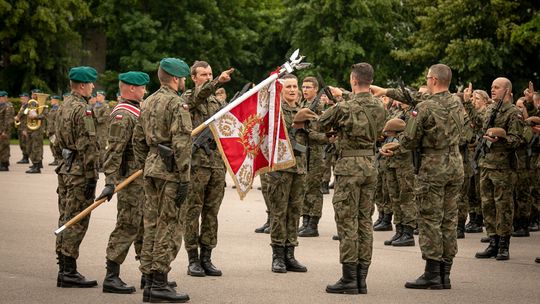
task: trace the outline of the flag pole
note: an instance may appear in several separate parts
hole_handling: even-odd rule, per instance
[[[214,121],[218,119],[242,102],[251,96],[255,93],[259,91],[265,86],[269,84],[275,80],[279,77],[284,73],[291,73],[297,68],[306,68],[299,63],[303,60],[304,56],[299,56],[299,51],[298,49],[290,56],[289,61],[282,65],[278,73],[274,73],[251,89],[244,94],[240,96],[235,100],[227,105],[194,129],[192,131],[191,136],[193,137],[197,135],[201,132],[210,124]]]

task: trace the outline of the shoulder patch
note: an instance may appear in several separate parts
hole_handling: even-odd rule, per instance
[[[88,108],[85,112],[85,115],[88,116],[92,116],[92,110],[88,110]]]
[[[417,110],[413,110],[412,112],[411,110],[411,114],[414,118],[415,117],[418,115],[418,111]]]

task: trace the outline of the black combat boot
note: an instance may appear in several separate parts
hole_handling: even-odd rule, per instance
[[[299,237],[317,237],[319,236],[318,227],[319,217],[315,216],[310,216],[308,226],[300,232],[298,234]]]
[[[391,231],[393,230],[392,225],[392,213],[385,213],[382,220],[379,225],[375,226],[374,226],[373,230],[376,231]]]
[[[5,165],[7,164],[4,162],[0,162],[0,171],[9,171],[9,167]]]
[[[472,224],[473,225],[474,222],[475,224],[476,217],[476,213],[474,212],[470,212],[469,215],[469,221],[465,226],[465,231],[467,232],[468,228],[469,230]]]
[[[255,233],[264,233],[265,229],[270,227],[270,218],[268,213],[267,215],[267,219],[265,223],[260,227],[255,229]]]
[[[358,294],[359,292],[358,288],[357,265],[350,263],[343,263],[342,266],[342,276],[335,284],[331,285],[327,285],[326,292],[328,293],[351,294]]]
[[[330,182],[332,183],[329,183],[329,189],[334,189],[334,182]]]
[[[23,154],[23,158],[16,163],[19,164],[29,164],[28,154],[27,156],[27,154]]]
[[[515,223],[516,223],[515,229],[513,233],[512,234],[513,237],[529,237],[530,235],[528,227],[528,220],[523,218],[519,218],[521,219],[516,219]]]
[[[534,215],[529,218],[528,228],[530,232],[535,232],[540,231],[540,216],[538,215]]]
[[[458,219],[458,222],[456,230],[457,234],[457,239],[461,239],[465,238],[465,219]]]
[[[444,289],[451,289],[450,273],[452,266],[452,262],[449,263],[445,262],[440,262],[440,275],[443,288]]]
[[[272,246],[273,251],[272,258],[272,272],[279,273],[286,273],[287,271],[285,261],[285,247],[277,246],[273,245],[275,246]]]
[[[369,267],[363,266],[359,263],[357,266],[357,273],[358,289],[360,294],[367,294],[367,286],[366,281]]]
[[[493,236],[489,236],[489,244],[487,248],[482,252],[477,252],[475,256],[477,258],[487,258],[496,257],[499,249],[499,236],[497,235],[491,235]]]
[[[535,261],[536,263],[540,263],[540,257],[536,257]]]
[[[489,243],[491,239],[489,236],[485,236],[481,238],[480,241],[482,243]]]
[[[168,285],[167,274],[158,272],[153,272],[152,277],[152,286],[149,288],[145,288],[143,295],[143,302],[156,303],[182,303],[186,302],[190,299],[188,295],[184,293],[177,293],[176,290]]]
[[[414,228],[411,226],[404,225],[403,228],[403,232],[401,236],[396,240],[394,240],[391,244],[392,246],[396,246],[400,247],[405,246],[415,246],[415,241],[413,233],[414,233]]]
[[[294,246],[289,246],[285,247],[285,261],[286,269],[287,271],[296,272],[307,272],[307,268],[303,265],[299,263],[296,259],[294,254],[295,248]]]
[[[41,173],[41,170],[39,166],[39,163],[35,163],[30,167],[31,168],[24,173],[32,174]]]
[[[440,262],[438,261],[428,259],[426,262],[425,270],[424,274],[419,277],[416,281],[412,282],[406,282],[405,288],[418,289],[442,289],[443,287],[441,282],[440,271]]]
[[[339,241],[340,239],[339,235],[333,235],[332,238],[332,240],[335,240]]]
[[[322,194],[329,194],[329,182],[324,182],[324,180],[321,184],[321,190]]]
[[[53,162],[52,162],[47,165],[52,166],[57,166],[58,164],[58,160],[56,159],[54,159]]]
[[[302,218],[302,224],[298,229],[299,234],[301,232],[305,229],[306,229],[309,223],[310,217],[309,215],[303,215]]]
[[[382,212],[378,212],[378,216],[377,220],[373,223],[373,227],[377,226],[382,222],[384,215],[385,214],[381,211]]]
[[[143,274],[141,275],[140,288],[140,289],[144,289],[148,287],[149,288],[152,284],[152,275],[150,274],[147,275]],[[177,287],[177,285],[176,281],[170,281],[169,280],[168,285],[173,288]]]
[[[401,224],[397,224],[396,227],[396,231],[394,235],[388,240],[384,241],[384,245],[388,246],[393,244],[392,243],[392,242],[398,239],[402,236],[403,232],[403,225]]]
[[[202,246],[201,249],[200,260],[201,258],[201,265],[204,270],[204,273],[209,276],[221,276],[223,272],[214,265],[213,264],[211,260],[211,256],[212,248],[204,246]]]
[[[57,278],[57,286],[59,281],[60,282],[61,275],[63,274],[64,270],[64,257],[62,253],[61,252],[57,252],[57,263],[59,266],[59,270]],[[57,287],[59,287],[58,285]]]
[[[195,250],[189,250],[188,253],[188,260],[189,262],[187,274],[191,276],[200,277],[204,277],[205,275],[205,271],[202,266],[200,260],[199,261],[198,249],[193,249]]]
[[[501,236],[499,241],[499,245],[498,252],[496,256],[496,260],[508,260],[509,258],[509,250],[510,236]]]
[[[482,229],[483,223],[483,217],[481,214],[477,213],[470,213],[475,215],[474,216],[474,217],[470,219],[468,226],[465,227],[465,232],[468,233],[479,233],[483,232],[483,227]]]
[[[93,280],[88,280],[81,274],[77,270],[77,266],[75,258],[63,255],[62,258],[64,264],[63,267],[64,268],[63,272],[59,273],[57,281],[57,287],[70,288],[68,287],[81,288],[86,288],[98,286],[97,281]]]
[[[264,231],[265,234],[270,234],[271,228],[271,226],[268,226]]]
[[[39,161],[37,164],[37,166],[41,169],[43,169],[43,165],[42,161]]]
[[[120,272],[120,265],[113,261],[107,259],[106,266],[107,272],[103,284],[103,292],[107,293],[128,294],[134,293],[136,291],[134,286],[127,286],[127,284],[121,280],[119,276]]]

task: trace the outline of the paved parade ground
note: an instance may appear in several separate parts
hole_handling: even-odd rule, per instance
[[[436,291],[404,289],[404,283],[419,276],[424,268],[416,235],[417,247],[398,248],[382,245],[394,232],[375,232],[373,258],[367,281],[368,295],[335,295],[325,293],[325,286],[340,279],[341,269],[338,259],[338,242],[330,239],[336,231],[330,195],[325,195],[323,215],[319,225],[320,238],[299,238],[300,245],[296,252],[298,260],[309,268],[307,273],[276,274],[271,272],[271,252],[269,234],[256,234],[252,231],[266,220],[265,207],[257,178],[252,191],[241,202],[228,176],[228,184],[219,216],[219,230],[218,245],[212,256],[214,264],[224,272],[222,277],[195,278],[187,275],[187,255],[183,247],[173,264],[168,278],[178,281],[180,291],[187,292],[191,298],[191,303],[340,303],[512,303],[540,303],[540,265],[534,262],[535,257],[540,255],[540,232],[531,233],[530,238],[511,238],[510,261],[480,260],[474,258],[475,252],[486,248],[479,241],[483,234],[466,234],[466,238],[458,241],[459,249],[451,275],[452,289]],[[116,199],[99,207],[92,215],[89,229],[80,249],[81,255],[78,261],[78,270],[89,278],[98,280],[99,287],[88,289],[62,289],[56,287],[57,268],[54,250],[54,233],[58,218],[56,187],[57,180],[53,168],[47,165],[52,159],[49,148],[45,147],[44,169],[41,174],[24,174],[29,166],[14,164],[21,158],[20,149],[12,144],[10,172],[0,172],[0,303],[142,303],[142,292],[139,288],[140,272],[132,250],[121,270],[121,277],[126,283],[137,286],[137,293],[130,295],[104,294],[101,289],[105,271],[105,251],[109,235],[115,225]],[[105,178],[101,173],[97,193],[101,192]]]

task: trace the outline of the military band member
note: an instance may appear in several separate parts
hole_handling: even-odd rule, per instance
[[[12,105],[7,101],[8,93],[5,91],[0,91],[0,171],[9,171],[9,167],[10,149],[9,142],[11,135],[11,128],[13,124],[14,118],[14,110]]]
[[[55,124],[58,112],[60,105],[61,97],[56,95],[52,95],[50,102],[51,104],[47,112],[46,117],[47,125],[46,129],[49,140],[49,145],[54,158],[53,162],[49,163],[50,166],[58,166],[59,161],[62,156],[56,152],[57,150],[52,146],[56,143],[55,128]]]
[[[25,172],[30,174],[41,173],[41,168],[43,168],[42,159],[43,161],[43,142],[45,130],[44,120],[47,112],[46,108],[41,110],[41,114],[39,114],[40,110],[38,109],[33,109],[28,112],[27,118],[27,122],[33,122],[38,128],[27,126],[27,132],[28,138],[27,147],[30,159],[32,163],[29,170]],[[38,89],[33,89],[31,97],[34,100],[38,100],[37,94],[42,92]],[[41,121],[41,124],[38,126],[36,121]]]
[[[21,160],[18,161],[17,164],[29,164],[28,138],[27,127],[27,115],[26,110],[30,97],[28,93],[22,93],[18,96],[20,97],[21,106],[15,118],[15,123],[18,127],[19,146],[23,155]]]

